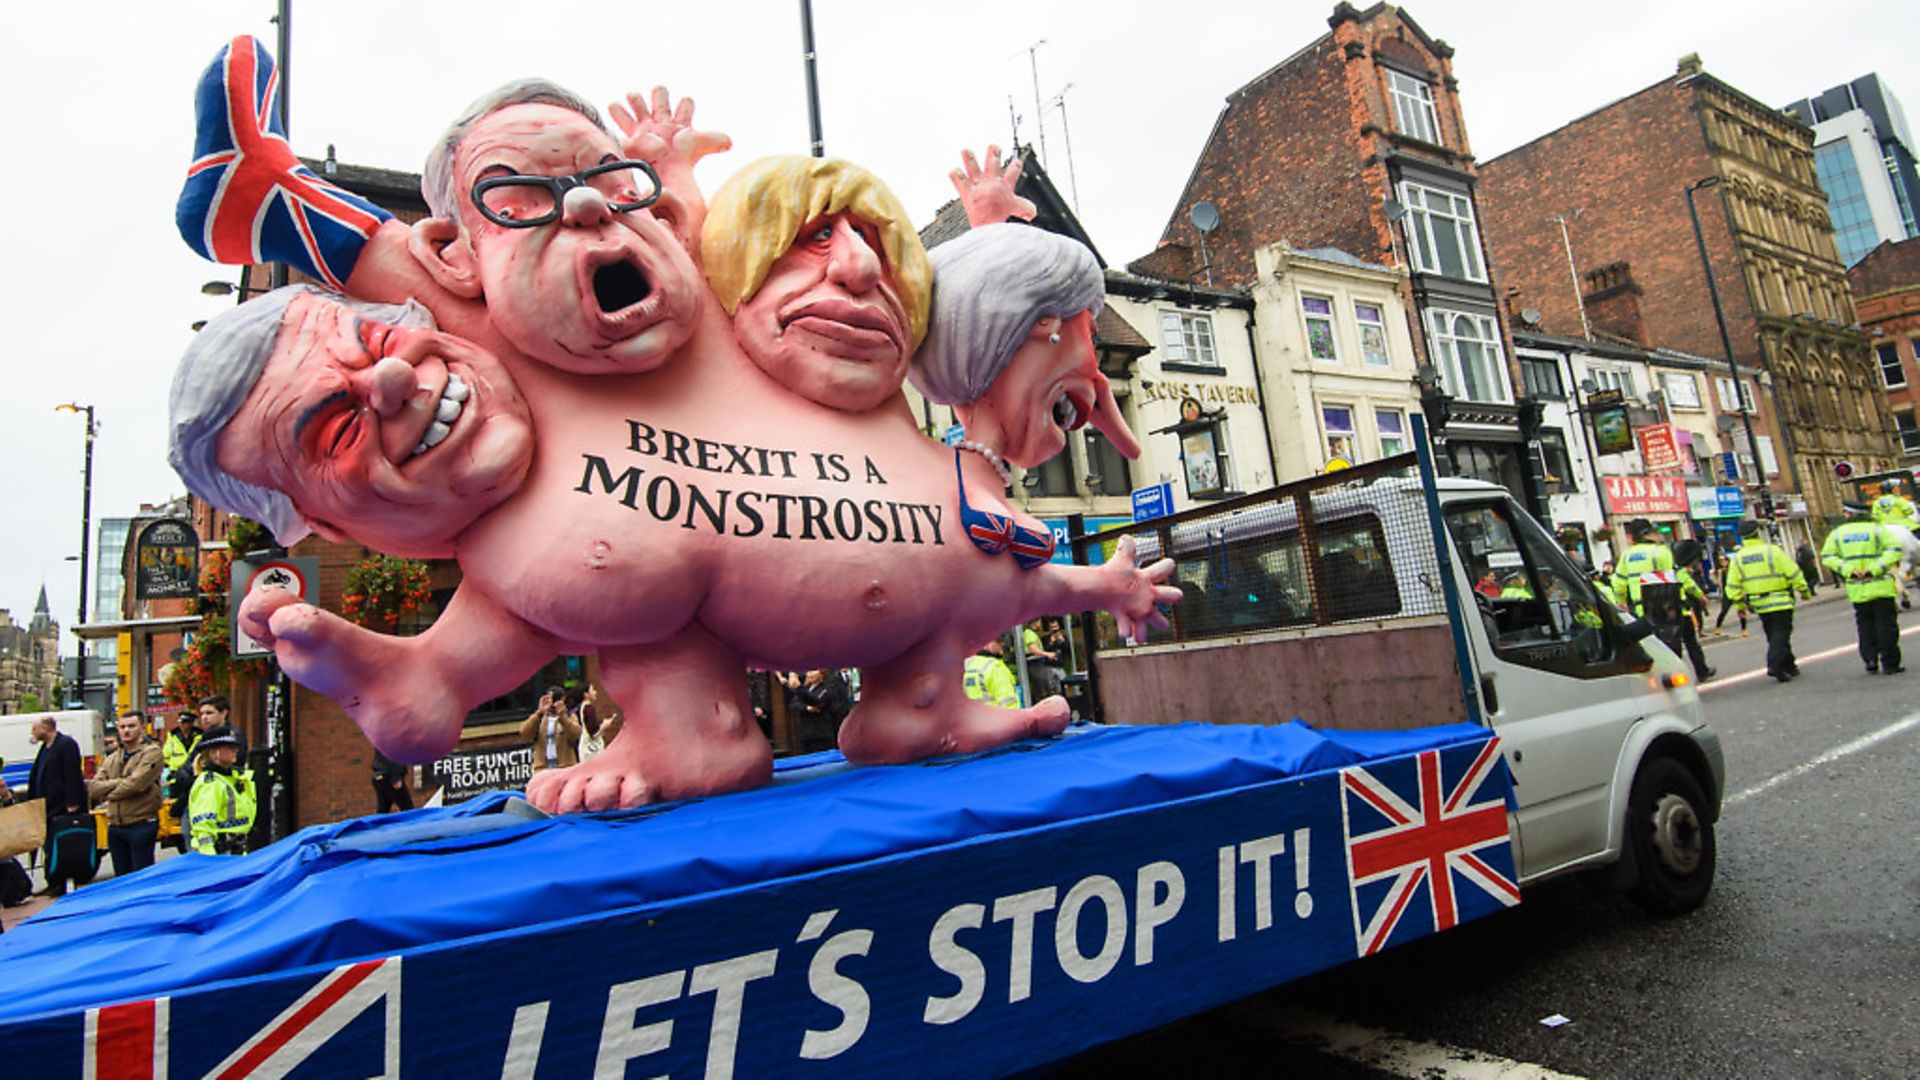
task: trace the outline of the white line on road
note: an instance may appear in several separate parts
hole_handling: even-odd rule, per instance
[[[1920,725],[1920,713],[1915,713],[1874,732],[1828,751],[1804,763],[1726,798],[1722,807],[1728,807],[1760,794],[1780,784],[1798,777],[1808,772],[1888,740]]]
[[[1762,667],[1715,680],[1700,686],[1700,692],[1706,693],[1767,676],[1766,669]],[[1814,663],[1847,654],[1858,654],[1857,645],[1842,645],[1803,657],[1796,658],[1799,662]],[[1900,631],[1900,636],[1904,637],[1920,632],[1920,624]]]
[[[1578,1080],[1579,1076],[1474,1050],[1444,1044],[1423,1042],[1298,1008],[1264,1012],[1262,1024],[1291,1044],[1352,1061],[1374,1069],[1415,1080]]]

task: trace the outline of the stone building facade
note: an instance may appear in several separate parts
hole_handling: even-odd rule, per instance
[[[1510,304],[1539,310],[1545,331],[1564,335],[1599,334],[1703,357],[1725,357],[1689,212],[1690,192],[1735,355],[1741,370],[1766,372],[1780,423],[1787,493],[1803,493],[1815,520],[1838,520],[1841,493],[1831,470],[1843,458],[1868,468],[1894,457],[1893,428],[1833,241],[1825,198],[1815,176],[1809,127],[1706,73],[1695,55],[1682,59],[1675,75],[1572,121],[1553,132],[1481,165],[1481,202],[1490,242],[1498,248]]]
[[[59,625],[51,617],[46,591],[43,585],[30,622],[23,628],[14,621],[9,610],[0,607],[0,714],[60,709],[62,705],[55,694],[60,680]]]
[[[1410,320],[1422,403],[1435,439],[1457,473],[1500,483],[1545,517],[1546,507],[1530,442],[1537,434],[1539,407],[1519,394],[1499,280],[1479,225],[1477,172],[1462,113],[1449,45],[1431,37],[1404,11],[1382,3],[1362,10],[1341,2],[1328,19],[1330,31],[1228,95],[1156,250],[1128,267],[1141,275],[1251,288],[1259,273],[1255,252],[1277,242],[1298,249],[1335,248],[1367,264],[1409,269],[1401,289]],[[1202,204],[1198,221],[1218,224],[1203,234],[1192,215]]]
[[[1411,416],[1420,409],[1410,324],[1403,301],[1404,270],[1368,263],[1336,249],[1300,251],[1276,243],[1255,251],[1260,273],[1253,289],[1260,370],[1277,474],[1286,480],[1315,475],[1340,462],[1349,466],[1413,450]]]
[[[1920,238],[1878,244],[1848,272],[1858,318],[1870,339],[1877,379],[1884,386],[1899,445],[1898,466],[1920,466],[1920,422],[1916,422],[1916,406],[1920,406]]]

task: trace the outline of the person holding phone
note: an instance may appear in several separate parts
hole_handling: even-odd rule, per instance
[[[571,766],[579,762],[578,748],[582,730],[579,720],[568,710],[564,692],[550,689],[541,696],[537,709],[520,726],[519,736],[532,742],[534,771]]]

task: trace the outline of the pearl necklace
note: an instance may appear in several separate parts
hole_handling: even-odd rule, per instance
[[[1004,486],[1012,483],[1011,469],[999,454],[988,445],[974,440],[962,440],[955,444],[957,448],[975,452],[983,456],[996,469]]]

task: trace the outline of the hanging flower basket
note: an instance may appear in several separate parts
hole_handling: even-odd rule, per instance
[[[424,561],[376,554],[362,560],[349,569],[344,584],[341,615],[359,626],[391,634],[398,630],[403,619],[424,609],[430,601],[431,589],[428,566]]]
[[[232,557],[231,551],[209,551],[203,561],[198,594],[192,602],[194,613],[201,615],[201,623],[184,647],[181,658],[169,666],[162,688],[166,700],[189,707],[210,694],[231,692],[230,681],[234,676],[251,676],[263,673],[267,667],[265,658],[234,659],[231,655],[231,633],[227,613]]]

